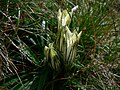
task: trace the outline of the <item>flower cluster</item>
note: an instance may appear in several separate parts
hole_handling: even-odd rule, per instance
[[[74,7],[71,11],[72,12],[69,12],[66,10],[61,11],[61,9],[59,9],[58,14],[58,31],[56,43],[55,43],[57,47],[57,51],[58,50],[62,53],[63,59],[63,61],[62,59],[64,65],[67,66],[71,66],[71,65],[75,60],[76,53],[77,49],[77,45],[79,41],[80,37],[82,33],[82,30],[79,34],[77,31],[78,30],[74,30],[73,32],[70,31],[69,26],[70,25],[73,12],[73,11],[77,10],[75,9],[79,7],[78,6]],[[47,58],[47,60],[51,60],[51,64],[52,68],[58,70],[60,68],[60,64],[59,55],[58,56],[57,52],[53,46],[53,43],[51,43],[50,42],[49,47],[45,46],[45,54]]]

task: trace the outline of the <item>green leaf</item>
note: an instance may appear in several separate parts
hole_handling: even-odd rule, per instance
[[[48,73],[49,73],[48,69],[44,68],[45,69],[41,70],[37,77],[35,79],[32,83],[32,85],[31,85],[29,90],[44,90],[44,86],[46,82],[46,81],[48,78]]]

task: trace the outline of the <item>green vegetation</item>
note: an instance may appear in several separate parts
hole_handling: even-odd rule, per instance
[[[0,90],[119,90],[120,88],[120,26],[120,13],[120,3],[115,0],[2,0],[0,3]]]

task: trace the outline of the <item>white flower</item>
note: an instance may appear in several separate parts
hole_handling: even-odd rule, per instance
[[[74,9],[73,7],[71,11],[73,12],[77,10],[78,6],[79,5],[75,6]]]

